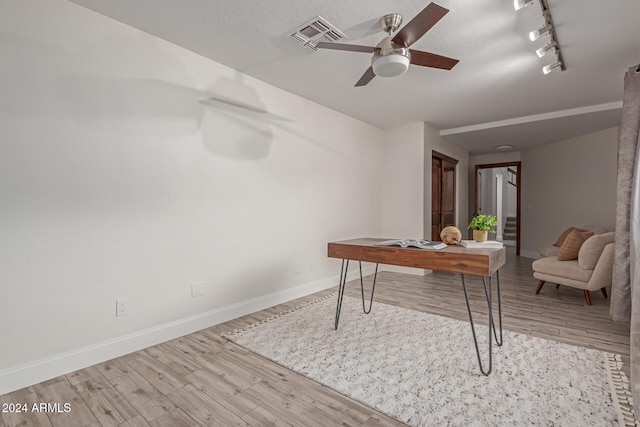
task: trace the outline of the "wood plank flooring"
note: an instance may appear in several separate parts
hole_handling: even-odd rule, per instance
[[[319,426],[340,425],[363,426],[398,426],[403,424],[393,419],[237,346],[219,336],[222,332],[245,326],[295,306],[336,291],[331,289],[296,300],[82,370],[47,381],[0,397],[0,404],[26,403],[30,410],[33,404],[60,403],[60,409],[52,412],[1,413],[0,427],[29,426],[124,426],[267,426]],[[609,320],[607,300],[599,292],[592,295],[593,306],[587,306],[582,291],[566,287],[545,286],[539,295],[534,294],[538,282],[532,277],[531,260],[517,257],[508,248],[508,261],[500,273],[505,329],[578,345],[622,354],[627,376],[629,357],[629,325]],[[436,273],[423,277],[387,272],[380,272],[374,302],[382,302],[468,321],[459,275]],[[474,313],[479,323],[486,323],[481,314],[486,304],[479,279],[468,278],[468,287]],[[358,282],[347,284],[347,295],[360,296]],[[64,412],[63,403],[71,404],[71,412]]]

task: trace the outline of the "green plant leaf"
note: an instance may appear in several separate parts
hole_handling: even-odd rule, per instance
[[[496,232],[497,220],[496,216],[492,215],[486,215],[480,214],[473,217],[468,227],[468,228],[472,230],[489,231],[494,233]]]

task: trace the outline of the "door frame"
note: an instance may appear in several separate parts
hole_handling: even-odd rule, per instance
[[[521,185],[522,165],[522,161],[516,161],[510,162],[475,165],[475,172],[474,176],[475,190],[474,215],[478,215],[479,197],[479,191],[478,174],[481,169],[489,169],[513,166],[517,167],[516,184],[516,205],[516,216],[517,214],[516,223],[516,255],[520,255],[521,239]]]

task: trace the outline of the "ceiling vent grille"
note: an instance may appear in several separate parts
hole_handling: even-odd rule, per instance
[[[290,34],[290,38],[310,49],[315,50],[319,49],[315,46],[319,42],[337,42],[347,37],[339,30],[323,18],[318,16],[308,22],[300,26],[291,33]]]

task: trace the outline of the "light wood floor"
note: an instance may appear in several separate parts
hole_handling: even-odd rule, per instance
[[[403,424],[220,338],[220,333],[244,326],[336,290],[332,289],[312,295],[88,368],[38,384],[0,397],[0,403],[27,403],[54,402],[72,404],[70,413],[1,413],[0,427],[19,426],[147,426],[250,425],[255,426],[280,425],[317,426],[342,425],[365,426],[395,426]],[[537,282],[532,276],[531,260],[509,253],[507,264],[501,271],[502,300],[505,329],[622,354],[628,372],[629,348],[629,329],[627,324],[612,322],[608,316],[608,301],[599,293],[592,293],[593,306],[587,306],[581,291],[547,284],[539,296],[534,293]],[[424,277],[384,272],[379,274],[375,301],[387,303],[464,320],[468,320],[459,275],[436,273]],[[478,282],[471,282],[469,288],[478,316],[485,303]],[[359,296],[359,286],[354,282],[347,285],[347,294]]]

